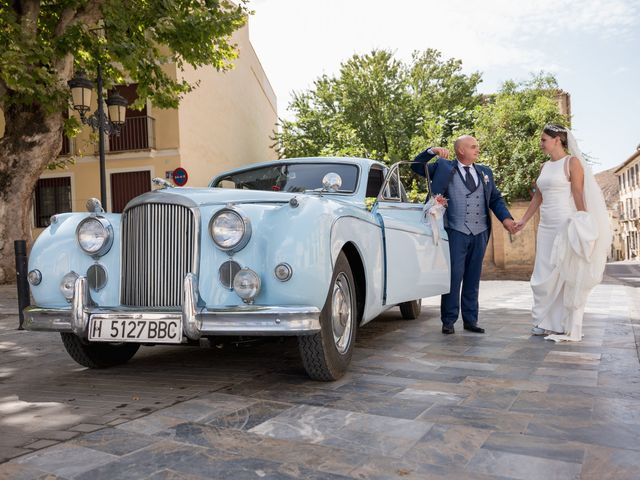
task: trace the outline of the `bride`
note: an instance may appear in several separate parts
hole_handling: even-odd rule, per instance
[[[590,168],[585,161],[570,130],[554,123],[544,126],[540,141],[541,150],[551,158],[544,163],[536,183],[535,193],[525,214],[516,225],[518,230],[522,229],[535,213],[540,208],[540,220],[537,233],[536,256],[531,282],[533,294],[533,335],[547,335],[547,339],[558,341],[580,341],[582,337],[582,319],[588,295],[592,288],[601,281],[611,240],[608,214],[602,193]]]

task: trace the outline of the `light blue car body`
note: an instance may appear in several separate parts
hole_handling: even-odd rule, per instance
[[[145,201],[188,201],[199,212],[196,277],[194,308],[199,311],[233,311],[245,308],[245,302],[232,290],[221,285],[218,272],[221,264],[230,259],[256,272],[260,276],[261,286],[252,308],[304,306],[322,310],[328,295],[334,266],[340,252],[344,252],[361,287],[359,320],[360,324],[370,321],[384,311],[401,303],[447,292],[449,287],[449,256],[446,233],[440,218],[436,237],[429,222],[422,221],[422,205],[380,198],[371,211],[364,205],[368,179],[371,168],[389,171],[382,163],[356,158],[307,158],[303,159],[287,159],[286,163],[348,163],[359,167],[359,176],[356,191],[350,194],[321,192],[293,193],[217,188],[163,188],[143,195]],[[29,270],[40,270],[42,278],[40,284],[30,286],[35,303],[27,327],[34,330],[69,331],[66,325],[56,329],[56,317],[63,325],[62,312],[74,309],[74,303],[66,300],[60,290],[61,277],[72,271],[83,277],[94,263],[102,264],[107,273],[107,285],[98,291],[88,291],[92,304],[118,313],[121,305],[122,237],[121,214],[102,213],[98,215],[108,220],[113,229],[113,245],[106,255],[94,258],[80,250],[75,231],[83,219],[96,213],[64,213],[55,216],[55,220],[36,240],[29,256]],[[209,221],[215,213],[230,204],[241,210],[251,223],[252,234],[245,248],[231,255],[215,246],[209,232]],[[305,333],[296,329],[280,330],[274,326],[263,331],[255,327],[244,332],[240,328],[223,334],[288,334]],[[274,274],[274,268],[282,262],[291,266],[293,274],[289,281],[279,281]],[[276,163],[265,162],[233,171],[238,172]],[[231,172],[226,172],[213,179],[212,184]],[[71,331],[82,332],[71,321]]]

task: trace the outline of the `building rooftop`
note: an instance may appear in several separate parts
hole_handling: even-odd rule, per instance
[[[619,184],[617,176],[616,177],[615,172],[619,167],[614,167],[612,168],[595,174],[595,177],[603,193],[607,207],[610,209],[614,208],[619,200]]]
[[[640,156],[640,145],[638,145],[637,149],[628,159],[615,169],[614,173],[618,173],[620,171],[625,167],[631,163]]]

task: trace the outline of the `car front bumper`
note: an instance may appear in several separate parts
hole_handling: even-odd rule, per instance
[[[144,307],[101,307],[96,305],[91,298],[87,278],[81,276],[75,281],[73,298],[70,308],[44,308],[36,306],[27,307],[24,311],[24,328],[28,330],[41,331],[71,332],[82,338],[86,339],[91,318],[127,320],[149,320],[180,319],[184,337],[194,340],[211,335],[308,335],[320,332],[320,309],[310,306],[267,306],[247,305],[218,308],[209,308],[198,305],[198,294],[197,277],[193,274],[187,274],[184,281],[184,301],[181,310]]]

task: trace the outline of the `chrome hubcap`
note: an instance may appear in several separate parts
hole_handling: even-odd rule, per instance
[[[346,275],[341,272],[337,277],[333,286],[332,299],[332,326],[334,341],[337,349],[340,354],[344,354],[348,349],[350,345],[351,333],[353,321],[351,285]]]

